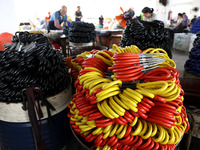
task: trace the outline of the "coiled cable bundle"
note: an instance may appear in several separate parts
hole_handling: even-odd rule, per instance
[[[193,48],[191,50],[189,55],[189,59],[186,61],[184,66],[186,71],[187,71],[192,74],[198,76],[200,76],[200,32],[199,34],[198,32],[197,37],[194,42],[193,44]]]
[[[70,42],[77,43],[88,43],[94,41],[94,40],[96,36],[95,27],[92,23],[80,22],[72,22],[71,27],[69,30],[69,38]]]
[[[36,34],[31,34],[27,32],[16,32],[13,38],[12,43],[5,45],[6,49],[0,53],[0,101],[8,103],[13,102],[23,102],[22,91],[25,88],[33,86],[35,87],[39,87],[41,92],[42,92],[43,96],[48,97],[57,94],[67,88],[71,81],[71,77],[68,73],[68,69],[63,55],[58,51],[53,48],[49,41],[47,37],[42,34],[34,33]]]
[[[123,48],[113,45],[113,49],[108,51],[100,51],[90,52],[94,56],[87,59],[86,55],[79,55],[79,57],[83,59],[78,63],[81,67],[76,81],[74,85],[76,89],[76,93],[68,106],[70,109],[70,113],[68,115],[73,130],[87,142],[93,142],[93,148],[99,149],[117,149],[121,150],[138,149],[165,149],[170,150],[175,149],[175,145],[180,141],[184,133],[188,131],[189,125],[185,107],[183,105],[183,98],[184,92],[181,87],[179,79],[179,74],[175,67],[176,67],[175,63],[171,60],[163,49],[155,49],[151,48],[142,52],[137,46],[132,46]],[[144,66],[142,65],[146,65],[148,69],[143,72]]]
[[[200,19],[198,17],[192,24],[191,28],[190,33],[194,33],[195,34],[199,32],[200,28]]]
[[[139,47],[140,49],[144,50],[150,48],[160,48],[165,49],[168,54],[169,57],[172,58],[171,49],[172,49],[173,39],[173,32],[169,29],[165,29],[162,21],[154,20],[153,22],[139,21],[138,19],[134,19],[128,22],[127,21],[127,26],[124,31],[123,36],[120,42],[120,46],[124,47],[126,46],[135,45]]]

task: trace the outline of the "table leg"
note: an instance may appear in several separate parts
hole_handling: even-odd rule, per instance
[[[68,48],[67,47],[68,53],[68,57],[70,57],[72,55],[70,51],[69,42],[69,40],[67,40],[66,45]]]
[[[66,39],[62,39],[60,40],[61,44],[62,52],[65,57],[67,57],[66,48]]]

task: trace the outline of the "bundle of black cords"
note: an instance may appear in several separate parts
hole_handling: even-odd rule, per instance
[[[185,63],[184,67],[186,71],[192,74],[200,77],[200,32],[196,34],[197,36],[197,37],[194,42],[193,45],[193,47],[190,52],[189,57],[189,58]]]
[[[88,43],[94,41],[95,37],[96,37],[95,26],[91,23],[82,22],[78,21],[79,22],[72,22],[71,24],[71,28],[69,30],[69,41],[75,43]]]
[[[160,3],[164,6],[166,6],[168,2],[167,0],[159,0],[159,4]]]
[[[65,60],[63,54],[57,50],[53,49],[53,48],[47,37],[42,34],[34,33],[36,34],[31,34],[27,32],[16,32],[13,38],[12,43],[5,45],[6,49],[4,51],[0,51],[0,101],[3,102],[10,103],[23,102],[22,90],[28,87],[38,87],[42,93],[44,97],[48,97],[57,94],[67,88],[70,84],[71,80]]]
[[[145,50],[149,48],[160,48],[165,49],[171,59],[172,57],[171,50],[172,48],[174,36],[173,32],[169,29],[164,28],[164,24],[163,22],[158,20],[153,20],[155,21],[151,22],[142,21],[137,18],[127,22],[127,26],[124,31],[123,34],[122,38],[120,42],[120,46],[123,47],[127,46],[134,45],[138,46],[141,50]]]

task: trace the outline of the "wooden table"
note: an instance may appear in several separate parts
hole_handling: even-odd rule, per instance
[[[70,52],[69,45],[68,36],[64,35],[61,35],[57,37],[53,37],[49,35],[47,36],[51,43],[54,43],[55,42],[59,44],[62,50],[63,55],[66,57],[68,57]],[[66,50],[68,50],[68,54],[67,55]],[[69,49],[66,48],[67,46],[68,48]]]
[[[200,77],[195,76],[191,74],[184,70],[182,76],[181,74],[180,79],[181,85],[185,93],[184,98],[184,105],[187,106],[192,105],[200,107]]]
[[[105,46],[109,47],[110,46],[111,36],[113,35],[122,34],[123,32],[123,30],[121,29],[96,29],[96,40],[98,44],[98,45]]]

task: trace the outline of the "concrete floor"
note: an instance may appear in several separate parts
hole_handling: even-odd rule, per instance
[[[172,53],[173,57],[172,55],[172,58],[176,64],[176,68],[179,72],[179,77],[182,78],[182,77],[187,78],[193,78],[198,79],[200,78],[191,74],[186,71],[185,71],[184,67],[185,63],[189,58],[189,53],[184,52],[186,51],[177,50],[173,50]]]
[[[184,72],[185,68],[184,70],[184,65],[186,61],[187,59],[188,61],[189,55],[190,54],[186,54],[185,51],[175,50],[173,50],[172,53],[173,57],[171,58],[175,61],[176,65],[176,69],[179,71],[180,75],[180,76],[184,76],[183,75],[185,71]]]

